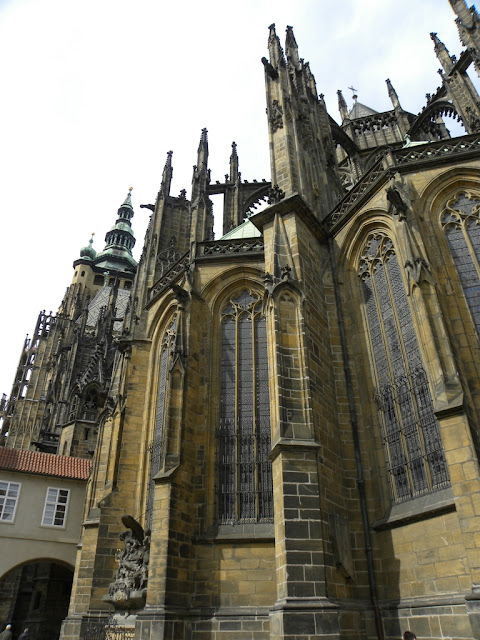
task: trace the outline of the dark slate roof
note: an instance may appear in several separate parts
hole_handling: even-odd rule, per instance
[[[363,104],[359,102],[355,102],[354,106],[349,113],[349,119],[355,119],[360,118],[371,115],[377,114],[378,112]]]
[[[5,447],[0,447],[0,470],[5,470],[51,476],[82,480],[87,480],[90,474],[92,463],[90,459],[77,458],[69,456],[62,456],[49,453],[37,452]]]
[[[99,291],[90,303],[88,309],[88,313],[87,326],[93,327],[97,323],[101,308],[108,306],[111,291],[112,287],[106,286]],[[115,317],[124,319],[126,309],[130,295],[130,290],[118,289],[116,304],[117,312]],[[122,321],[114,322],[114,331],[120,331],[122,327]]]

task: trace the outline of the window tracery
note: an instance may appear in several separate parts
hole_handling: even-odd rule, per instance
[[[154,434],[148,449],[150,457],[149,486],[148,484],[146,515],[147,528],[151,528],[153,512],[154,484],[154,479],[156,475],[162,467],[164,457],[165,441],[165,421],[167,410],[167,380],[175,345],[177,322],[176,314],[164,334],[160,355],[159,364],[159,377],[155,418]]]
[[[71,400],[69,411],[69,414],[68,421],[73,421],[76,419],[79,406],[79,402],[80,398],[76,393]]]
[[[90,421],[94,421],[96,420],[99,407],[99,391],[97,387],[89,387],[84,394],[82,414],[82,419]]]
[[[454,195],[447,203],[446,207],[441,216],[441,223],[445,233],[459,277],[478,334],[480,337],[480,194],[465,191]]]
[[[221,372],[221,400],[220,423],[218,433],[218,522],[225,524],[272,521],[273,516],[273,499],[271,463],[268,458],[270,450],[270,414],[268,382],[266,325],[261,313],[261,297],[255,292],[245,289],[231,297],[221,312],[221,337],[222,341]]]
[[[359,274],[363,288],[367,324],[373,358],[377,389],[376,398],[382,425],[384,448],[391,489],[394,500],[399,501],[448,486],[448,475],[440,435],[427,379],[423,366],[400,268],[391,238],[377,231],[368,237],[360,263]]]

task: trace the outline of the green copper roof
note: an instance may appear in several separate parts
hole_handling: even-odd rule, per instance
[[[261,233],[249,219],[248,219],[237,227],[233,229],[223,236],[220,240],[235,239],[252,238],[257,237],[261,237]]]
[[[86,246],[81,248],[80,253],[80,257],[86,259],[93,260],[97,256],[96,252],[93,248],[93,233],[92,236],[89,241],[89,244]]]
[[[131,199],[131,194],[132,188],[130,188],[128,193],[122,205],[122,207],[128,207],[132,209],[133,211],[133,207]]]
[[[132,188],[131,187],[121,207],[118,209],[116,222],[106,234],[105,239],[106,243],[103,251],[97,254],[95,259],[94,264],[105,269],[130,273],[135,270],[137,264],[132,255],[132,250],[135,244],[135,239],[130,221],[134,214],[131,198],[131,194]]]

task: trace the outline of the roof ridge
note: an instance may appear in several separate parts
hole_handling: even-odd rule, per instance
[[[87,480],[89,476],[92,464],[92,459],[74,457],[34,451],[4,447],[0,447],[0,470],[6,470],[75,479]]]

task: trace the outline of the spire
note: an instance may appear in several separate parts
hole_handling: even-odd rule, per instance
[[[229,175],[230,182],[235,183],[239,176],[238,167],[239,169],[239,164],[237,152],[237,146],[235,142],[232,142],[232,152],[230,158],[230,177]]]
[[[286,30],[285,57],[275,30],[275,24],[269,26],[268,46],[269,60],[262,58],[265,71],[265,80],[267,103],[267,118],[269,130],[272,183],[285,193],[286,198],[295,193],[299,193],[321,220],[338,200],[341,190],[338,168],[328,114],[325,109],[323,100],[319,100],[314,77],[307,62],[300,58],[292,27],[288,26]]]
[[[203,127],[201,134],[197,155],[197,166],[199,170],[206,169],[208,161],[208,142],[207,129]]]
[[[168,151],[166,160],[163,171],[161,185],[159,195],[163,196],[165,197],[169,195],[173,171],[172,164],[172,159],[173,151]]]
[[[273,22],[269,27],[268,49],[269,50],[270,63],[276,70],[280,64],[285,65],[285,61],[283,51],[278,37],[276,34],[275,25]]]
[[[435,53],[445,72],[448,73],[452,69],[454,62],[449,54],[449,53],[443,42],[438,38],[437,33],[432,32],[430,35],[432,40],[434,43],[434,47]]]
[[[474,26],[474,22],[473,13],[471,9],[469,9],[465,1],[466,0],[449,0],[451,6],[457,17],[468,30]]]
[[[127,195],[119,211],[125,207],[126,207],[132,210],[132,216],[133,214],[133,208],[131,198],[131,193],[134,187],[130,187]]]
[[[389,78],[388,80],[387,78],[386,82],[388,90],[388,93],[393,105],[394,109],[401,109],[401,107],[398,96]]]
[[[338,106],[342,121],[342,124],[349,117],[348,114],[348,110],[347,105],[342,92],[341,90],[337,90],[338,102]]]
[[[192,204],[191,215],[191,230],[190,242],[201,242],[213,239],[213,215],[212,204],[207,193],[207,189],[210,182],[210,171],[208,168],[208,143],[207,128],[202,129],[197,155],[197,163],[193,168],[191,199]]]
[[[106,233],[105,240],[106,242],[104,250],[95,257],[95,266],[100,266],[106,269],[122,271],[133,271],[136,267],[136,263],[132,255],[132,250],[136,242],[131,225],[131,220],[134,214],[131,198],[131,193],[134,187],[130,187],[127,195],[123,203],[119,208],[115,225]]]
[[[298,53],[298,46],[295,39],[292,26],[287,26],[286,31],[285,51],[287,60],[297,71],[300,67],[300,61]]]

